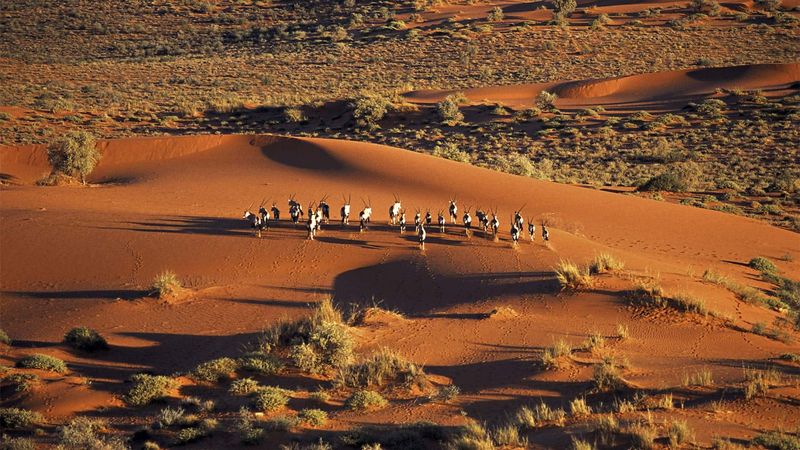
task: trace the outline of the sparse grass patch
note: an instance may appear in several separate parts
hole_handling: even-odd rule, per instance
[[[21,368],[37,369],[51,371],[56,373],[63,374],[67,372],[67,367],[63,360],[48,355],[40,354],[32,354],[34,355],[27,356],[18,361],[16,365]]]
[[[76,349],[90,352],[108,348],[107,341],[95,330],[85,327],[77,327],[69,331],[64,338],[64,342]]]
[[[745,379],[744,394],[747,401],[757,396],[766,395],[771,387],[780,383],[781,381],[781,376],[775,369],[759,370],[758,369],[744,369]]]
[[[575,291],[589,288],[593,286],[593,279],[588,269],[581,269],[574,263],[562,259],[558,264],[555,269],[556,278],[561,286],[562,290],[571,290]]]
[[[686,312],[692,312],[706,316],[709,312],[704,300],[687,293],[679,293],[671,298],[671,303],[675,305],[677,308]]]
[[[353,388],[380,388],[390,385],[402,387],[407,389],[412,388],[427,389],[430,384],[424,371],[418,366],[408,361],[396,352],[387,348],[382,348],[360,362],[343,367],[339,373],[338,381],[341,385]]]
[[[0,329],[0,343],[7,345],[11,345],[12,344],[12,340],[4,330]]]
[[[432,398],[439,401],[447,403],[455,399],[460,393],[460,389],[455,385],[449,385],[440,387]]]
[[[597,418],[594,425],[594,429],[600,443],[605,446],[613,446],[615,443],[615,437],[619,430],[619,423],[613,414],[605,414]]]
[[[167,428],[173,425],[179,424],[184,417],[185,411],[183,408],[178,408],[166,407],[161,410],[158,415],[156,419],[156,423],[162,428]]]
[[[40,423],[44,421],[44,417],[38,412],[25,409],[15,408],[0,408],[0,426],[7,429],[13,429],[26,428]]]
[[[623,262],[612,255],[607,253],[601,253],[595,257],[589,266],[589,272],[593,274],[598,274],[613,271],[621,270],[624,266],[624,262]]]
[[[160,299],[166,298],[177,293],[182,287],[180,282],[178,279],[176,274],[170,271],[164,271],[156,276],[153,281],[152,290]]]
[[[85,417],[77,417],[69,422],[68,424],[59,428],[59,448],[73,450],[96,449],[120,450],[128,447],[122,438],[114,436],[103,436],[102,431],[106,429],[106,424],[101,420]]]
[[[655,439],[658,437],[657,431],[653,426],[646,424],[635,424],[627,428],[626,433],[632,441],[634,448],[642,450],[648,450],[653,448]]]
[[[616,329],[617,335],[617,337],[621,340],[625,340],[629,338],[629,330],[627,325],[622,324],[618,324]]]
[[[572,417],[580,418],[588,416],[592,414],[592,409],[586,402],[585,398],[580,397],[572,400],[569,405],[570,413]]]
[[[711,369],[704,368],[697,371],[692,374],[685,373],[683,376],[682,381],[683,386],[699,386],[708,387],[713,386],[713,375]]]
[[[258,351],[256,352],[249,352],[240,357],[238,361],[241,369],[252,372],[258,373],[264,375],[272,375],[281,371],[284,365],[278,358],[268,353]]]
[[[255,380],[251,378],[244,378],[242,379],[238,379],[233,381],[229,389],[229,393],[239,396],[249,395],[255,392],[257,392],[260,387],[259,383]]]
[[[125,401],[132,406],[143,406],[167,396],[171,390],[175,389],[179,386],[179,382],[172,378],[165,376],[157,376],[145,374],[136,374],[130,378],[134,385],[125,397]]]
[[[773,273],[777,272],[777,267],[772,261],[767,258],[759,256],[751,259],[748,263],[748,266],[763,273]]]
[[[191,378],[197,381],[208,382],[218,382],[222,380],[230,378],[230,375],[240,367],[239,362],[233,358],[223,357],[199,364],[190,374]]]
[[[560,339],[551,346],[545,349],[541,357],[541,363],[545,368],[552,369],[561,367],[563,363],[564,357],[569,357],[572,352],[572,347],[565,339]]]
[[[605,391],[621,389],[625,384],[617,364],[612,358],[606,358],[599,364],[595,365],[594,370],[593,379],[595,387],[598,391]]]
[[[512,448],[526,448],[528,443],[527,439],[521,436],[520,435],[518,426],[512,423],[498,426],[492,430],[491,435],[492,439],[497,446]]]
[[[771,432],[761,433],[755,437],[752,442],[756,444],[772,450],[796,450],[800,449],[800,438],[790,435],[790,434],[778,431],[769,431]]]
[[[355,392],[347,399],[345,403],[347,407],[353,410],[362,410],[379,409],[388,405],[388,401],[382,396],[378,392],[366,390],[360,390]]]
[[[589,442],[585,440],[580,439],[573,436],[571,439],[571,450],[594,450],[595,447]]]
[[[668,434],[669,443],[671,448],[676,448],[680,446],[694,441],[694,433],[685,420],[673,420],[668,429]]]
[[[27,392],[40,382],[40,378],[38,375],[29,373],[15,373],[13,374],[7,375],[2,378],[3,381],[12,385],[15,392]]]

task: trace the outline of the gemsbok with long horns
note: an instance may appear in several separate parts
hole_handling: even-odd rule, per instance
[[[261,219],[255,214],[251,212],[252,202],[251,205],[246,208],[243,215],[243,219],[249,221],[256,237],[261,237]]]
[[[402,207],[400,199],[396,194],[393,194],[394,198],[394,202],[389,208],[389,225],[396,225],[397,220],[401,211]]]
[[[457,211],[458,213],[457,200],[454,198],[449,201],[449,209],[450,219],[452,224],[456,224],[457,222]]]
[[[463,222],[466,238],[470,238],[471,229],[472,225],[472,217],[470,213],[470,207],[466,207],[465,210],[463,217]]]
[[[446,231],[446,227],[445,229],[446,223],[445,218],[441,209],[438,213],[437,222],[438,220],[439,229],[440,233],[445,233]]]
[[[351,196],[346,199],[343,194],[343,204],[340,211],[341,219],[342,226],[346,226],[349,225],[350,213],[350,202]]]
[[[424,224],[420,223],[420,225],[417,231],[417,234],[419,239],[420,249],[423,250],[425,249],[425,242],[427,235],[426,231],[424,227]]]

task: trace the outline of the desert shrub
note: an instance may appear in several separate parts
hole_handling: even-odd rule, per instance
[[[44,420],[43,416],[37,412],[25,409],[15,408],[0,408],[0,426],[7,429],[13,429],[24,428],[43,422]]]
[[[769,432],[758,434],[752,441],[752,443],[759,445],[772,450],[796,450],[800,449],[800,438],[780,431],[769,431]]]
[[[675,163],[668,165],[665,171],[658,175],[651,178],[638,188],[642,191],[656,191],[685,192],[691,190],[696,187],[703,174],[702,170],[699,165],[691,161]]]
[[[589,272],[595,274],[603,273],[609,271],[621,270],[624,266],[624,263],[608,253],[601,253],[595,257],[589,266]]]
[[[720,14],[721,10],[720,4],[714,0],[692,0],[692,7],[696,13],[700,13],[705,14],[709,16],[717,16]]]
[[[773,369],[765,370],[745,369],[745,379],[744,394],[746,399],[751,399],[758,396],[767,394],[771,386],[780,382],[780,374]]]
[[[332,298],[327,297],[317,303],[313,311],[312,320],[315,323],[329,323],[342,324],[344,323],[342,311],[334,305]]]
[[[184,416],[185,412],[184,408],[179,408],[166,407],[161,410],[158,415],[156,419],[156,423],[162,428],[166,428],[180,423]]]
[[[604,336],[598,332],[594,332],[587,338],[583,345],[586,350],[593,351],[598,349],[602,349],[606,345],[606,341]]]
[[[202,400],[201,398],[193,396],[189,396],[181,399],[181,403],[183,406],[190,407],[197,411],[205,412],[209,412],[213,411],[216,407],[216,402],[210,399],[208,400]]]
[[[48,147],[48,158],[53,170],[53,174],[61,174],[72,177],[79,177],[81,182],[85,184],[87,175],[91,173],[96,165],[99,161],[101,156],[96,147],[95,139],[90,133],[79,131],[75,131],[68,134],[58,141]]]
[[[38,375],[29,373],[13,373],[2,378],[3,381],[10,384],[14,387],[15,392],[27,392],[40,382],[40,378]]]
[[[302,370],[311,373],[322,373],[328,370],[342,367],[352,360],[353,346],[352,338],[344,325],[330,322],[320,322],[309,334],[307,341],[293,346],[290,355],[295,365]]]
[[[318,402],[323,403],[327,403],[330,399],[330,394],[327,392],[323,390],[319,390],[309,394],[309,398]]]
[[[283,112],[284,120],[289,123],[296,123],[305,121],[306,117],[301,109],[297,107],[286,107]]]
[[[299,412],[298,416],[300,420],[312,426],[316,427],[324,425],[327,421],[328,417],[326,412],[322,410],[318,409],[304,409]]]
[[[239,368],[239,362],[233,358],[223,357],[199,364],[190,374],[191,378],[197,381],[212,382],[217,382],[229,378],[231,374]]]
[[[259,383],[255,380],[251,378],[244,378],[242,379],[238,379],[233,381],[229,389],[229,393],[240,396],[247,395],[251,394],[257,391],[260,387]]]
[[[41,354],[32,354],[34,355],[27,356],[18,361],[16,365],[21,368],[37,369],[50,371],[62,374],[67,372],[67,367],[64,361],[60,359],[47,355]]]
[[[535,103],[537,108],[541,110],[550,110],[555,107],[555,103],[558,97],[555,93],[551,93],[544,90],[539,93],[535,99]]]
[[[360,362],[343,367],[340,371],[338,381],[341,385],[353,388],[366,388],[383,387],[391,385],[407,388],[417,387],[426,388],[429,384],[427,377],[420,367],[408,361],[396,352],[387,348],[382,348]]]
[[[545,422],[555,422],[557,425],[563,423],[566,417],[566,413],[562,408],[554,409],[550,408],[546,403],[540,401],[539,403],[532,408],[526,406],[520,407],[514,417],[515,421],[520,425],[528,428],[532,428]]]
[[[254,393],[253,400],[254,406],[259,410],[269,412],[277,410],[285,406],[288,402],[291,391],[273,386],[267,386],[261,388]]]
[[[107,341],[95,330],[85,327],[72,328],[65,336],[63,341],[75,349],[86,351],[92,351],[109,348],[108,347]]]
[[[617,336],[620,340],[624,340],[628,338],[629,336],[629,330],[627,325],[622,324],[618,324],[617,327]]]
[[[152,288],[153,292],[157,294],[160,299],[174,294],[181,288],[181,284],[176,275],[176,274],[170,271],[164,271],[156,276],[153,282]]]
[[[594,369],[593,378],[595,388],[599,391],[603,391],[616,390],[624,387],[625,383],[615,362],[609,358],[605,358],[602,363],[595,365]]]
[[[59,448],[78,450],[91,449],[114,450],[120,450],[128,448],[124,440],[118,437],[110,437],[104,436],[100,433],[105,429],[106,424],[102,421],[85,417],[77,417],[64,426],[59,428]]]
[[[632,303],[650,306],[664,306],[666,302],[664,296],[665,294],[663,289],[657,279],[642,278],[635,280],[634,287],[627,295],[628,298]]]
[[[443,123],[451,126],[461,122],[464,118],[464,117],[460,110],[459,105],[467,100],[462,93],[450,94],[437,104],[436,108],[440,121]]]
[[[300,424],[298,417],[286,415],[274,417],[264,423],[265,429],[273,431],[280,431],[285,432],[290,430]]]
[[[670,303],[678,309],[688,312],[692,312],[703,315],[707,315],[709,311],[705,304],[704,300],[685,293],[679,293],[672,297]]]
[[[562,259],[558,264],[555,269],[556,278],[561,286],[562,290],[579,290],[589,288],[593,285],[593,280],[588,269],[581,269],[574,263]]]
[[[761,272],[770,273],[777,272],[777,268],[775,264],[770,260],[764,257],[756,257],[749,260],[748,266],[752,268]]]
[[[443,386],[438,389],[435,395],[432,396],[432,400],[433,399],[444,402],[449,402],[456,398],[460,393],[460,388],[455,385],[446,385],[448,386]]]
[[[528,156],[514,152],[513,153],[492,155],[484,155],[480,165],[495,170],[515,175],[540,178],[544,178],[543,171],[537,168]]]
[[[378,122],[382,120],[392,105],[391,101],[387,98],[379,94],[373,93],[368,93],[360,96],[351,103],[353,110],[353,116],[358,127],[376,127]]]
[[[385,407],[389,402],[382,396],[378,392],[366,390],[358,390],[351,395],[346,401],[345,403],[347,407],[353,410],[360,410],[379,409]]]
[[[199,426],[184,428],[179,431],[175,437],[175,445],[183,445],[197,441],[205,437],[210,436],[217,427],[219,423],[214,419],[204,419]]]
[[[434,146],[432,154],[435,156],[455,161],[469,163],[472,159],[469,153],[460,149],[460,147],[457,143],[445,141],[446,142],[439,142]]]
[[[592,414],[592,409],[586,402],[585,398],[575,398],[569,403],[570,412],[573,417],[584,417]]]
[[[32,439],[23,437],[11,437],[4,434],[0,436],[0,450],[36,450],[36,443]]]
[[[241,369],[265,375],[271,375],[280,372],[283,367],[283,363],[276,357],[264,352],[249,352],[241,356],[238,361]]]
[[[235,423],[235,427],[239,435],[240,442],[245,445],[256,445],[260,443],[264,435],[264,430],[255,424],[255,418],[254,414],[245,408],[241,408],[239,414]]]
[[[606,14],[605,13],[601,14],[591,22],[591,27],[594,28],[601,28],[610,23],[611,21],[610,17]]]
[[[489,13],[487,17],[487,20],[491,22],[495,22],[502,21],[504,17],[503,9],[498,6],[499,7],[494,7]]]
[[[577,8],[577,4],[576,0],[553,0],[553,5],[557,16],[562,17],[568,17]]]
[[[125,397],[125,401],[132,406],[143,406],[167,396],[171,390],[176,389],[179,385],[178,381],[172,378],[165,376],[156,376],[145,374],[136,374],[130,378],[134,385]]]
[[[670,446],[671,448],[675,448],[681,445],[692,442],[694,439],[694,434],[688,424],[685,420],[673,420],[668,429],[668,435]]]
[[[12,340],[4,330],[0,329],[0,343],[8,345],[12,345]]]

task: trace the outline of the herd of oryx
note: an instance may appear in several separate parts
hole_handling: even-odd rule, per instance
[[[252,204],[245,210],[243,219],[249,221],[257,237],[261,237],[262,231],[269,229],[271,221],[280,221],[280,210],[275,202],[267,209],[268,200],[264,199],[258,209],[258,214],[251,212]],[[313,240],[323,224],[330,224],[330,206],[325,195],[318,203],[309,205],[305,225],[309,240]],[[487,212],[477,207],[474,214],[485,236],[498,240],[500,222],[497,215],[496,208]],[[395,200],[389,207],[389,225],[399,227],[399,232],[404,235],[407,226],[406,213],[398,196],[394,195]],[[415,232],[419,239],[419,245],[423,250],[427,236],[426,226],[432,227],[433,216],[428,209],[422,217],[421,211],[418,207],[415,211],[414,222]],[[525,221],[522,215],[524,205],[512,214],[510,233],[512,245],[516,246],[525,228]],[[293,224],[297,225],[303,220],[304,212],[301,204],[292,194],[288,201],[289,215]],[[367,231],[372,215],[371,201],[362,198],[363,208],[359,213],[359,232]],[[350,224],[351,198],[343,196],[343,204],[340,209],[341,226],[346,227]],[[471,238],[473,219],[468,206],[461,219],[466,238]],[[450,224],[458,223],[458,210],[457,201],[454,197],[449,202],[448,208]],[[444,215],[444,210],[439,210],[437,220],[439,233],[445,233],[447,222]],[[530,240],[535,241],[536,227],[532,218],[527,221],[527,229]],[[543,222],[541,228],[543,241],[549,241],[549,231]]]

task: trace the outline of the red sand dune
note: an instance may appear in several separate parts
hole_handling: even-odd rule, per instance
[[[498,102],[511,106],[530,106],[541,91],[545,90],[558,94],[557,106],[602,105],[628,103],[632,104],[656,101],[684,100],[693,96],[710,95],[718,88],[751,90],[760,89],[766,90],[783,89],[800,80],[800,63],[784,64],[766,64],[731,67],[694,69],[636,75],[614,78],[562,82],[474,88],[461,91],[473,102]],[[437,102],[458,90],[430,90],[411,92],[405,96],[410,102],[427,103]]]
[[[368,324],[357,330],[361,350],[389,345],[425,367],[440,380],[457,384],[466,394],[454,405],[403,403],[371,416],[368,420],[406,421],[424,418],[448,422],[461,420],[460,408],[481,419],[492,419],[533,398],[564,402],[581,393],[591,375],[591,366],[577,366],[565,372],[538,372],[531,362],[539,349],[561,336],[578,344],[592,330],[612,335],[617,324],[628,324],[632,338],[613,347],[633,364],[626,376],[633,385],[651,388],[678,384],[685,371],[710,366],[718,383],[739,381],[742,363],[761,361],[797,347],[723,326],[719,320],[626,306],[622,291],[631,287],[625,278],[602,276],[596,290],[575,295],[559,294],[551,269],[562,258],[583,263],[599,252],[611,252],[626,262],[630,274],[658,274],[667,291],[695,293],[746,331],[756,321],[771,323],[777,313],[736,300],[731,293],[697,279],[710,266],[745,284],[765,287],[743,263],[760,254],[774,259],[790,254],[793,262],[778,262],[783,273],[796,279],[800,273],[800,243],[796,233],[728,214],[504,174],[420,154],[372,144],[331,140],[236,135],[136,139],[102,142],[103,159],[91,177],[92,187],[0,186],[0,303],[3,327],[19,344],[0,358],[5,365],[24,353],[41,352],[63,356],[75,374],[102,381],[83,389],[61,379],[18,404],[43,405],[53,418],[116,404],[110,395],[125,392],[124,378],[142,369],[169,374],[217,356],[230,355],[279,317],[303,314],[306,303],[333,294],[340,303],[382,301],[384,307],[407,313],[410,320]],[[355,217],[364,197],[376,210],[372,229],[365,233],[329,224],[315,242],[305,241],[303,230],[284,221],[256,240],[241,217],[247,204],[271,197],[286,214],[286,202],[293,193],[305,205],[328,194],[336,218],[342,195],[352,194]],[[385,225],[393,194],[399,194],[411,219],[415,208],[441,210],[454,195],[463,207],[497,208],[502,222],[500,243],[476,235],[468,241],[457,226],[444,235],[430,229],[425,252],[419,250],[412,232],[404,236]],[[713,418],[711,428],[697,425],[699,438],[709,441],[714,426],[730,427],[736,435],[750,435],[762,425],[798,426],[790,406],[769,401],[768,406],[785,417],[752,418],[749,426],[739,425],[742,412]],[[0,148],[0,172],[23,181],[46,169],[43,147]],[[514,250],[508,240],[509,215],[525,203],[524,215],[552,222],[550,244],[524,242]],[[77,325],[91,326],[107,336],[112,349],[90,356],[73,354],[58,344],[66,330]],[[182,302],[167,305],[145,296],[153,276],[167,268],[178,274],[192,291]],[[336,410],[332,427],[347,427],[368,419]],[[533,441],[553,448],[569,444],[543,434]],[[518,312],[487,319],[488,312],[506,305]],[[64,389],[63,401],[53,390]],[[126,409],[121,414],[146,414]]]

